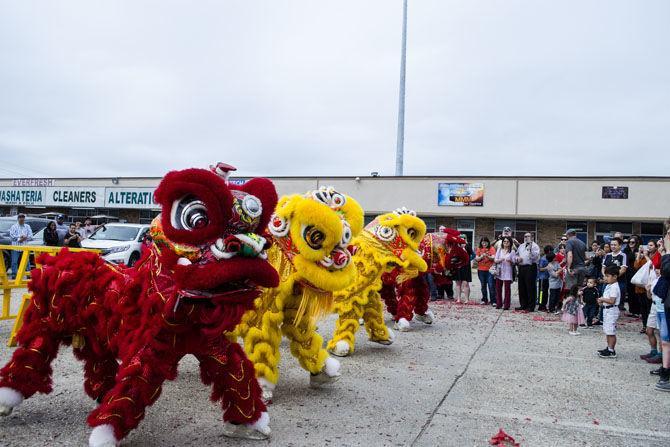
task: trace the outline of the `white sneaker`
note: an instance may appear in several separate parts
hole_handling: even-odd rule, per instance
[[[415,315],[415,319],[426,324],[431,324],[434,322],[434,318],[435,318],[434,314],[431,310],[427,310],[425,314],[423,315]]]
[[[89,440],[89,447],[115,447],[119,445],[119,441],[115,438],[114,431],[113,427],[108,424],[105,424],[94,427],[90,435]]]
[[[23,397],[20,392],[8,387],[2,387],[0,390],[0,416],[7,416],[11,414],[13,410],[13,408],[19,405],[23,402]]]
[[[350,353],[350,348],[349,344],[345,341],[343,340],[339,340],[341,341],[338,341],[333,349],[329,350],[329,352],[336,356],[341,357],[345,357],[349,355]]]
[[[273,392],[276,386],[275,384],[270,382],[263,377],[258,378],[258,382],[262,390],[262,395],[261,397],[264,403],[267,405],[271,404],[273,399]]]
[[[579,332],[575,331],[569,331],[569,334],[575,336],[579,336],[580,334]]]
[[[401,332],[406,332],[410,330],[410,323],[404,318],[400,318],[394,325],[394,329],[398,330]]]
[[[332,383],[336,381],[340,378],[340,362],[332,357],[328,357],[320,374],[310,375],[310,388],[317,388],[325,384]]]
[[[233,424],[229,422],[224,422],[223,427],[224,435],[233,438],[240,438],[258,440],[263,440],[268,439],[271,433],[269,425],[269,416],[267,412],[263,412],[258,420],[252,424]]]
[[[394,341],[395,337],[395,333],[389,328],[387,328],[388,330],[389,335],[389,339],[385,340],[376,340],[370,339],[370,341],[380,344],[385,345],[391,345]]]

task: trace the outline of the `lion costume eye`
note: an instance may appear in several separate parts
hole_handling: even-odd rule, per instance
[[[407,231],[408,236],[412,239],[416,239],[417,234],[417,230],[416,230],[413,228],[409,228]]]
[[[262,213],[262,206],[260,200],[256,197],[252,195],[247,195],[242,202],[242,208],[245,213],[251,218],[255,218],[259,217]]]
[[[303,231],[303,238],[310,248],[317,250],[321,249],[323,245],[325,238],[325,234],[314,226],[307,226]]]
[[[346,247],[349,243],[351,241],[352,235],[352,231],[347,221],[343,222],[343,226],[342,237],[340,243],[341,246]]]
[[[196,230],[204,228],[209,224],[209,220],[207,208],[203,202],[194,196],[187,196],[173,202],[171,217],[172,226],[177,229],[186,230]]]
[[[379,226],[376,230],[376,234],[379,238],[380,239],[384,241],[391,241],[396,238],[397,234],[396,230],[394,228],[385,226]]]

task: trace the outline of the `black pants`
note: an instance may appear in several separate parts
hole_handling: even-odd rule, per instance
[[[519,299],[521,308],[530,311],[534,311],[536,303],[536,291],[537,269],[536,263],[531,265],[519,265],[518,285]]]
[[[637,293],[637,298],[639,302],[641,312],[643,327],[646,328],[649,314],[651,309],[652,301],[648,299],[646,293]]]
[[[447,283],[449,284],[445,284],[437,286],[437,289],[438,299],[444,299],[444,296],[446,292],[447,299],[454,299],[453,283]]]
[[[538,282],[538,300],[539,308],[543,310],[547,308],[549,297],[549,279],[540,279]]]
[[[621,294],[619,308],[622,313],[625,309],[625,302],[628,300],[625,298],[629,298],[631,297],[627,297],[627,290],[626,281],[624,280],[620,280],[617,284],[619,285],[620,291],[620,296]],[[629,305],[629,310],[630,308],[630,303]]]
[[[635,285],[630,282],[630,278],[627,278],[626,283],[626,295],[628,300],[629,308],[629,313],[637,315],[641,314],[641,310],[635,290]]]
[[[547,309],[551,312],[554,312],[559,302],[560,298],[561,288],[556,288],[558,289],[550,289],[549,292],[549,309]]]
[[[587,326],[592,326],[593,320],[598,314],[598,305],[594,303],[592,304],[586,304],[583,309],[586,321]]]

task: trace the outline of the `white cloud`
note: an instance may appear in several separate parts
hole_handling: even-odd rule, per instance
[[[15,176],[17,172],[50,176],[159,175],[172,168],[201,166],[219,159],[237,165],[243,175],[363,175],[375,170],[392,175],[394,166],[401,15],[401,0],[313,2],[307,0],[226,2],[142,1],[49,3],[0,1],[0,155],[11,164],[0,165],[0,176]],[[409,0],[405,174],[558,175],[602,174],[667,175],[667,163],[657,163],[667,151],[670,129],[670,63],[670,33],[666,21],[670,8],[666,1],[479,1]]]

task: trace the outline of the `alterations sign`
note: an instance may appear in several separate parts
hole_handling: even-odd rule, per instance
[[[151,209],[156,209],[161,207],[154,202],[154,194],[155,188],[138,187],[136,188],[111,187],[106,188],[105,195],[106,200],[105,207],[108,208],[122,208]]]
[[[81,187],[73,186],[51,187],[36,187],[9,186],[0,188],[0,206],[80,207],[85,208],[113,208],[156,209],[161,207],[153,201],[155,188],[149,187],[136,187],[132,188],[116,187]]]
[[[438,206],[483,206],[484,200],[484,183],[438,183]]]

